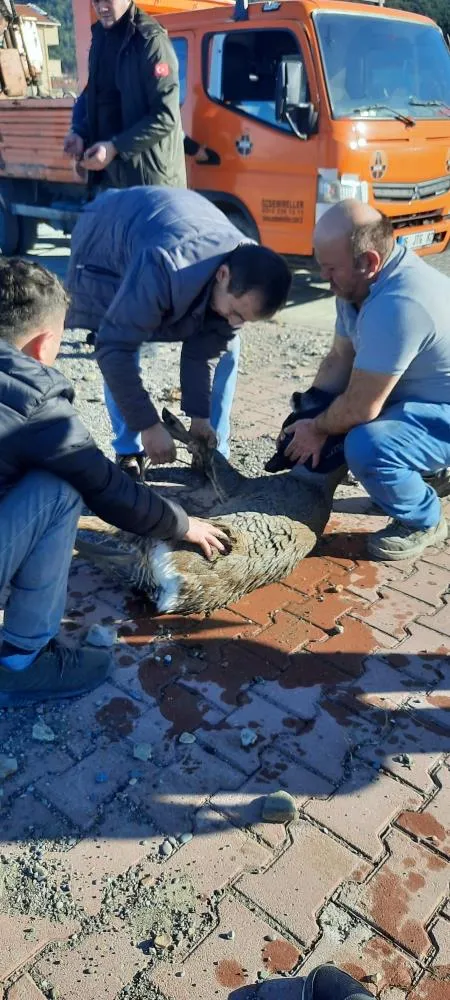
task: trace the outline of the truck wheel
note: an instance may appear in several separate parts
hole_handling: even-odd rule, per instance
[[[9,208],[9,201],[7,197],[7,192],[0,186],[0,254],[7,256],[13,255],[18,251],[19,243],[19,226],[17,217],[12,214]]]
[[[19,219],[19,252],[22,254],[30,253],[33,249],[37,241],[39,220],[31,217],[24,216]]]
[[[232,224],[246,237],[253,240],[258,243],[260,242],[259,234],[256,225],[252,220],[245,217],[241,212],[234,210],[227,210],[225,213]]]

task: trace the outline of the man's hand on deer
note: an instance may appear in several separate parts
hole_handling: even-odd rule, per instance
[[[202,418],[195,418],[191,418],[190,432],[192,436],[198,439],[204,439],[211,448],[215,448],[217,445],[217,436],[208,419]]]
[[[189,527],[187,532],[184,537],[184,540],[199,546],[208,560],[212,558],[215,550],[222,554],[230,551],[230,542],[228,537],[222,529],[203,520],[191,517],[189,520]]]
[[[280,437],[281,441],[286,435],[293,435],[291,440],[286,449],[285,454],[287,458],[296,463],[303,464],[311,457],[312,459],[312,467],[316,468],[319,462],[321,452],[328,435],[318,430],[313,419],[302,419],[287,426],[281,433]]]
[[[170,464],[176,460],[176,447],[173,439],[168,431],[162,423],[158,423],[142,432],[142,441],[144,449],[151,462],[155,465]]]

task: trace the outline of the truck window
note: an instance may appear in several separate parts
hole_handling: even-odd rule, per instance
[[[391,18],[371,15],[320,11],[313,15],[318,37],[333,117],[358,117],[357,108],[365,109],[374,104],[389,105],[394,109],[415,118],[441,118],[450,104],[450,57],[441,33],[437,27],[419,22],[395,20]],[[371,117],[389,118],[389,112],[381,108],[364,112]]]
[[[209,36],[206,89],[209,97],[242,114],[248,115],[276,128],[290,131],[290,125],[277,122],[275,116],[275,94],[278,65],[283,56],[300,54],[295,36],[286,30],[261,29],[253,30],[244,29]]]
[[[188,49],[188,43],[186,38],[180,37],[171,37],[171,41],[177,57],[179,68],[180,96],[180,103],[182,106],[186,98],[187,84],[187,71]]]

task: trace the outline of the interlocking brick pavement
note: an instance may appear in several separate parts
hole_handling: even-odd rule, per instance
[[[112,677],[100,690],[68,704],[0,714],[0,752],[17,757],[18,773],[0,783],[0,970],[5,1000],[155,1000],[188,1000],[194,994],[202,1000],[255,1000],[273,1000],[298,1000],[297,979],[321,962],[332,961],[367,981],[365,986],[381,1000],[450,1000],[447,890],[450,852],[449,712],[450,696],[449,544],[426,552],[423,559],[394,566],[368,561],[365,535],[384,523],[363,496],[344,493],[336,499],[334,517],[321,544],[283,582],[261,590],[212,615],[152,617],[148,604],[81,560],[74,560],[63,632],[75,642],[93,621],[112,624],[119,630]],[[262,822],[263,797],[281,788],[295,799],[297,818],[289,824]],[[74,905],[70,916],[55,917],[47,866],[57,861],[61,892]],[[274,419],[250,386],[246,411],[255,436]],[[55,734],[51,743],[33,741],[32,726],[44,720]],[[21,866],[21,881],[8,883],[10,865]],[[242,746],[244,728],[256,734],[253,746]],[[146,744],[149,760],[134,757],[137,744]],[[163,948],[154,943],[161,930],[169,936]]]

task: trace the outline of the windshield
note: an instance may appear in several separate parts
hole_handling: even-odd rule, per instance
[[[439,29],[432,25],[371,15],[321,11],[314,14],[332,112],[335,118],[364,116],[390,119],[394,111],[403,113],[416,119],[450,117],[450,56]]]

